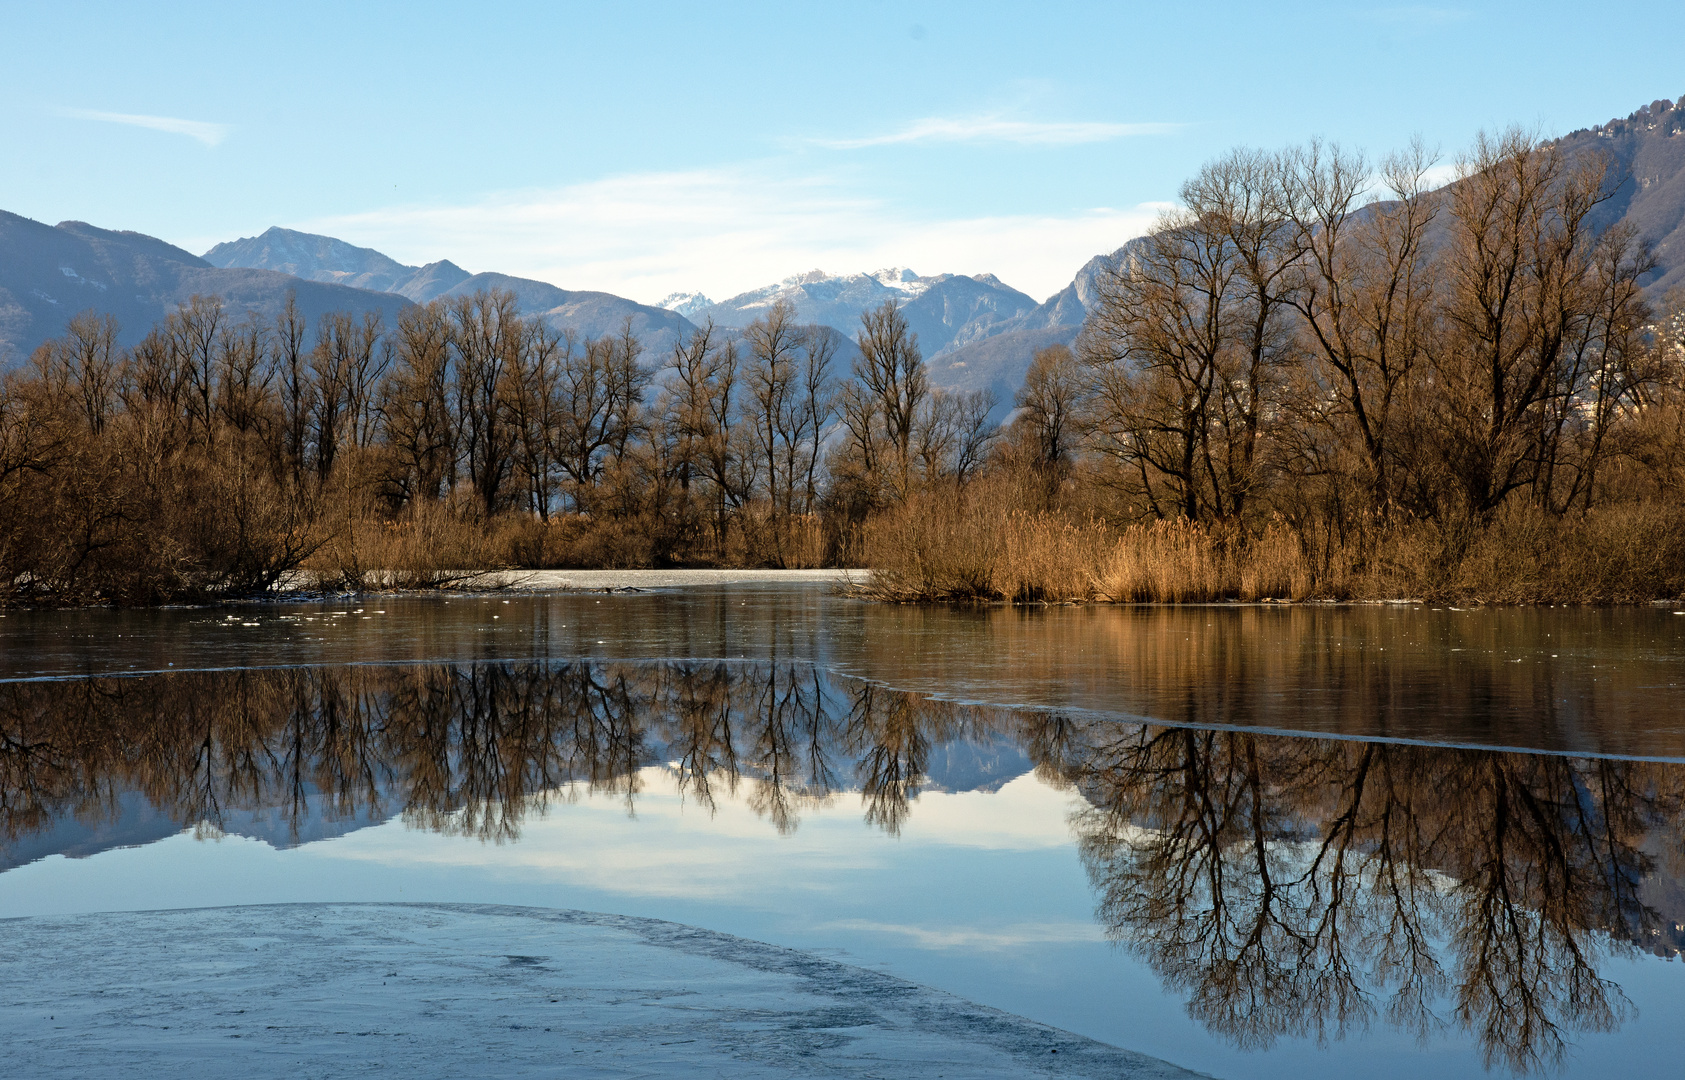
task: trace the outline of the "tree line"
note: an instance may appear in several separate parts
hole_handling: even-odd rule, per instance
[[[1350,517],[1354,512],[1487,518],[1513,497],[1560,515],[1614,493],[1600,482],[1605,464],[1636,452],[1640,414],[1679,391],[1678,341],[1662,341],[1642,284],[1657,262],[1629,223],[1596,229],[1596,212],[1615,190],[1606,163],[1513,132],[1478,140],[1448,188],[1428,184],[1434,159],[1419,145],[1379,161],[1318,143],[1277,153],[1241,150],[1208,164],[1181,188],[1181,205],[1105,270],[1076,357],[1088,377],[1071,380],[1061,355],[1045,353],[1020,399],[1052,439],[1067,411],[1086,410],[1086,449],[1115,460],[1120,481],[1151,514],[1209,521],[1245,519],[1261,501],[1270,509]]]
[[[991,423],[992,395],[934,389],[916,338],[893,302],[863,314],[847,366],[839,333],[803,324],[781,303],[742,330],[703,326],[652,356],[631,330],[589,340],[521,313],[510,293],[484,292],[406,309],[391,327],[374,315],[330,314],[309,327],[291,304],[270,322],[195,296],[127,350],[112,319],[85,312],[0,386],[0,598],[12,602],[140,602],[261,590],[302,578],[333,586],[436,585],[486,567],[870,564],[881,596],[903,598],[1187,600],[1419,595],[1512,600],[1634,600],[1685,592],[1685,525],[1676,497],[1685,468],[1685,306],[1645,295],[1655,256],[1629,225],[1600,226],[1619,180],[1602,161],[1514,131],[1477,140],[1447,187],[1433,187],[1434,156],[1418,145],[1376,161],[1319,142],[1278,152],[1236,150],[1206,165],[1180,189],[1180,206],[1100,270],[1077,342],[1035,353],[1006,428]]]
[[[492,291],[407,308],[389,328],[377,314],[332,313],[309,327],[291,300],[274,321],[231,313],[217,297],[193,297],[127,350],[112,317],[83,312],[0,387],[0,580],[10,600],[135,601],[268,589],[303,567],[356,588],[371,574],[411,568],[397,583],[435,584],[441,574],[510,565],[821,565],[839,558],[862,517],[917,486],[963,483],[981,465],[993,398],[932,389],[915,336],[893,303],[863,315],[856,362],[842,372],[836,332],[799,323],[787,302],[775,305],[741,332],[707,325],[679,338],[666,356],[649,357],[628,321],[618,335],[587,339],[520,312],[512,293]]]
[[[1685,547],[1665,544],[1660,564],[1633,565],[1581,596],[1567,580],[1572,566],[1628,559],[1655,536],[1678,536],[1678,489],[1685,468],[1685,305],[1645,296],[1655,254],[1628,223],[1603,224],[1621,179],[1604,161],[1515,131],[1480,138],[1459,162],[1454,183],[1435,188],[1435,157],[1419,145],[1376,161],[1320,142],[1276,152],[1238,149],[1206,165],[1180,189],[1180,206],[1101,269],[1078,341],[1037,352],[1019,395],[1008,459],[1035,482],[994,498],[976,517],[1030,522],[1041,531],[991,546],[972,540],[978,526],[943,506],[901,515],[876,548],[874,566],[893,567],[892,594],[1137,599],[1444,594],[1527,599],[1642,599],[1685,589]],[[1082,563],[1081,574],[1017,573],[1027,545],[1065,544],[1040,560],[1053,568]],[[1243,583],[1260,540],[1282,568],[1268,583]],[[1179,563],[1177,583],[1152,568],[1117,570],[1121,558]],[[1046,528],[1048,513],[1072,527],[1109,526],[1087,540]],[[1121,555],[1117,529],[1135,526]]]

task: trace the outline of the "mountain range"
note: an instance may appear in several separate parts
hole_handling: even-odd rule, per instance
[[[358,247],[331,237],[273,227],[258,236],[219,244],[205,253],[205,260],[217,266],[270,269],[313,281],[334,283],[397,294],[415,303],[472,294],[479,290],[506,289],[515,293],[523,314],[543,316],[558,329],[573,330],[585,338],[617,334],[628,317],[650,354],[663,355],[677,338],[693,328],[684,317],[661,307],[641,304],[606,292],[561,289],[545,282],[495,273],[471,274],[445,259],[418,267],[404,265],[373,249]]]
[[[204,260],[217,267],[270,269],[308,280],[344,285],[378,292],[395,293],[417,303],[425,303],[468,279],[471,274],[445,259],[419,267],[406,266],[373,249],[358,247],[331,237],[273,227],[258,236],[217,244],[203,255]]]
[[[861,313],[893,298],[917,334],[936,387],[991,390],[1008,402],[1037,348],[1074,341],[1094,301],[1097,274],[1125,249],[1097,256],[1078,270],[1070,284],[1040,304],[991,274],[922,276],[904,268],[845,274],[810,271],[717,302],[698,292],[676,293],[651,306],[604,292],[562,289],[544,282],[494,273],[472,274],[445,259],[416,267],[337,239],[280,228],[217,245],[200,257],[143,234],[106,230],[74,221],[52,226],[0,211],[0,370],[19,364],[42,340],[60,333],[70,315],[90,307],[116,315],[123,327],[122,342],[130,345],[177,304],[197,293],[221,295],[230,307],[272,317],[291,292],[309,319],[334,310],[378,310],[391,322],[406,306],[495,287],[514,290],[523,310],[586,337],[617,333],[628,317],[653,363],[702,321],[728,329],[742,329],[780,299],[794,304],[799,320],[830,327],[848,342],[837,358],[846,367]],[[1611,196],[1595,212],[1598,228],[1625,220],[1652,244],[1660,266],[1645,283],[1652,298],[1685,286],[1685,104],[1660,99],[1624,118],[1572,132],[1558,143],[1572,154],[1603,152],[1613,165]]]
[[[792,304],[800,322],[830,326],[851,337],[859,330],[861,313],[878,307],[887,300],[895,301],[919,338],[924,355],[931,358],[967,342],[991,335],[993,326],[1029,311],[1037,305],[1029,296],[1004,284],[992,274],[920,276],[910,269],[897,268],[836,276],[815,270],[714,303],[699,294],[675,294],[663,303],[694,321],[710,320],[724,327],[744,327],[781,300]]]
[[[139,233],[101,229],[79,221],[68,221],[52,226],[0,210],[0,371],[19,365],[44,340],[61,334],[70,316],[89,308],[115,316],[121,326],[120,343],[132,346],[169,311],[195,294],[218,295],[236,315],[249,310],[268,320],[279,313],[289,293],[295,294],[300,311],[311,321],[336,310],[379,311],[390,323],[410,302],[401,296],[338,284],[307,280],[270,269],[219,267],[183,249]]]

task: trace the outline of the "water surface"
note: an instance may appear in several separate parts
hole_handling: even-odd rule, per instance
[[[839,956],[1188,1066],[1230,1076],[1667,1073],[1685,924],[1681,624],[1668,610],[1436,611],[1428,608],[938,609],[866,605],[814,588],[742,587],[632,595],[415,599],[146,612],[8,613],[0,628],[0,916],[309,899],[400,899],[532,903],[667,918]]]

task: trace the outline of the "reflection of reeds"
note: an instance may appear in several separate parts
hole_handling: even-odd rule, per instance
[[[1209,526],[1180,519],[1121,525],[1014,506],[985,494],[978,496],[917,497],[869,521],[864,532],[864,560],[874,571],[863,593],[886,601],[1130,602],[1191,603],[1221,601],[1414,598],[1491,603],[1625,603],[1685,595],[1685,512],[1667,507],[1613,507],[1576,517],[1557,517],[1521,507],[1509,508],[1484,525],[1415,522],[1333,536],[1315,524],[1296,527],[1278,519],[1249,528]]]

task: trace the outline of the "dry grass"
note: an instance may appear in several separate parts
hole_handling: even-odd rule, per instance
[[[1424,523],[1395,531],[1384,540],[1367,581],[1366,594],[1420,597],[1424,599],[1503,604],[1550,602],[1576,604],[1636,603],[1685,596],[1685,510],[1656,504],[1636,504],[1601,508],[1587,515],[1557,518],[1525,506],[1506,507],[1487,527],[1445,527]]]
[[[864,556],[873,573],[864,594],[891,602],[950,601],[1181,603],[1415,598],[1476,603],[1632,603],[1685,595],[1685,511],[1651,505],[1607,508],[1582,517],[1558,518],[1523,506],[1509,509],[1484,526],[1410,523],[1343,541],[1300,531],[1278,520],[1251,531],[1221,531],[1181,520],[1116,527],[1096,520],[1073,521],[1058,512],[1021,509],[985,492],[971,498],[922,496],[871,519],[864,530]]]
[[[305,581],[318,588],[364,591],[375,589],[416,590],[446,588],[464,583],[506,564],[490,531],[465,519],[445,504],[418,503],[400,520],[382,520],[369,513],[338,519],[315,555],[302,566]]]

